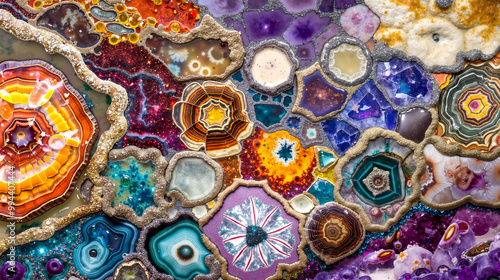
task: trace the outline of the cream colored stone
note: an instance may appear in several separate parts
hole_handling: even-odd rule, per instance
[[[408,55],[415,56],[421,59],[426,64],[429,66],[440,65],[453,65],[456,61],[456,57],[459,52],[464,50],[464,39],[460,30],[447,20],[439,18],[424,18],[424,19],[417,21],[411,31],[409,32],[406,51]]]
[[[207,207],[204,205],[200,205],[192,208],[192,211],[194,215],[198,218],[200,218],[207,214]]]
[[[285,82],[289,79],[290,75],[293,70],[293,64],[286,51],[278,47],[270,45],[271,46],[266,46],[256,51],[251,62],[250,71],[254,81],[268,88],[273,88]]]
[[[468,51],[472,50],[477,49],[487,55],[494,53],[500,44],[500,27],[496,26],[493,34],[490,35],[490,40],[485,40],[481,35],[482,31],[486,30],[489,27],[486,25],[480,25],[471,29],[466,33],[465,38],[465,50]]]
[[[329,58],[329,69],[339,78],[351,82],[361,77],[366,73],[367,69],[367,64],[368,62],[362,50],[359,46],[343,43],[338,46],[334,48],[330,51]]]
[[[447,18],[457,26],[464,29],[474,27],[477,23],[480,17],[473,18],[473,14],[471,9],[472,1],[470,0],[454,0],[452,7],[451,12],[446,15]]]
[[[312,200],[307,196],[303,194],[301,194],[291,199],[290,204],[294,210],[300,213],[306,214],[310,212],[311,212],[314,207],[314,204]]]
[[[416,16],[414,12],[409,11],[408,7],[398,3],[399,0],[394,1],[386,0],[366,0],[365,3],[373,12],[379,16],[382,24],[386,26],[398,27],[403,28],[407,28],[410,23],[414,20]]]

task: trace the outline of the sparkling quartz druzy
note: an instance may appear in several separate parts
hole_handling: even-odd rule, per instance
[[[23,221],[36,217],[52,207],[61,203],[70,196],[81,171],[87,162],[92,145],[97,135],[98,129],[96,120],[90,112],[83,97],[71,87],[62,73],[43,61],[25,61],[23,62],[4,62],[0,66],[3,75],[0,79],[0,105],[2,113],[0,120],[0,193],[4,197],[0,202],[0,219],[5,220],[9,216],[13,216]],[[7,199],[9,187],[14,191],[14,210],[9,212]]]
[[[398,58],[394,58],[386,62],[379,62],[377,65],[377,80],[380,86],[384,88],[389,98],[395,105],[403,107],[416,102],[429,102],[432,97],[433,86],[431,80],[432,78],[427,76],[423,68],[414,62],[407,62]]]
[[[203,244],[201,233],[196,223],[190,220],[180,220],[173,224],[163,228],[151,237],[148,247],[154,265],[175,278],[181,280],[192,279],[199,274],[207,274],[211,271],[205,264],[205,259],[210,253]]]

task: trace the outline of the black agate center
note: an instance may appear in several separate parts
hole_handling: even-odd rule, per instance
[[[248,226],[246,229],[246,244],[249,246],[255,246],[262,242],[266,240],[268,235],[267,234],[261,227],[251,225],[253,226]]]

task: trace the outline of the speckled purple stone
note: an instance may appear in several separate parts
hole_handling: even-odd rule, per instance
[[[243,10],[244,7],[243,0],[199,0],[198,3],[200,5],[207,6],[208,9],[213,16],[218,17],[222,16],[223,15],[229,15],[236,14]]]
[[[15,260],[13,266],[10,261],[6,261],[2,266],[0,269],[0,279],[17,280],[23,280],[27,272],[27,271],[26,267],[20,262],[16,261]],[[14,267],[15,274],[9,274],[9,269],[11,269],[11,267]]]
[[[286,30],[283,35],[284,39],[292,45],[296,45],[304,43],[310,40],[320,33],[331,21],[331,18],[326,17],[321,18],[313,11],[308,13],[303,17],[297,18]]]
[[[306,10],[311,9],[315,9],[316,7],[316,1],[318,0],[281,0],[281,1],[287,10],[291,12],[297,13]]]
[[[64,270],[64,266],[58,258],[51,258],[45,265],[45,269],[47,273],[48,276],[52,276],[61,274]]]
[[[315,59],[315,50],[314,46],[312,42],[309,43],[298,47],[297,54],[298,57],[301,58],[311,59]]]
[[[256,41],[260,41],[266,39],[274,38],[281,35],[293,18],[293,16],[285,14],[283,10],[277,9],[278,10],[258,12],[260,11],[244,12],[243,17],[248,30],[248,34],[251,40]]]
[[[368,41],[373,35],[377,29],[380,23],[380,20],[377,15],[372,12],[369,8],[364,5],[360,4],[349,8],[342,14],[340,18],[340,22],[344,30],[350,35],[359,39],[364,42]]]

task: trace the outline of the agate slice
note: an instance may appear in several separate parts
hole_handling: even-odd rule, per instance
[[[10,217],[19,218],[18,222],[24,222],[40,215],[47,210],[65,201],[71,194],[80,173],[88,160],[90,151],[98,132],[97,122],[89,110],[84,99],[68,82],[61,72],[44,61],[32,61],[16,62],[10,61],[0,64],[0,106],[2,111],[0,122],[0,220],[6,220]],[[14,209],[9,207],[12,197]]]

